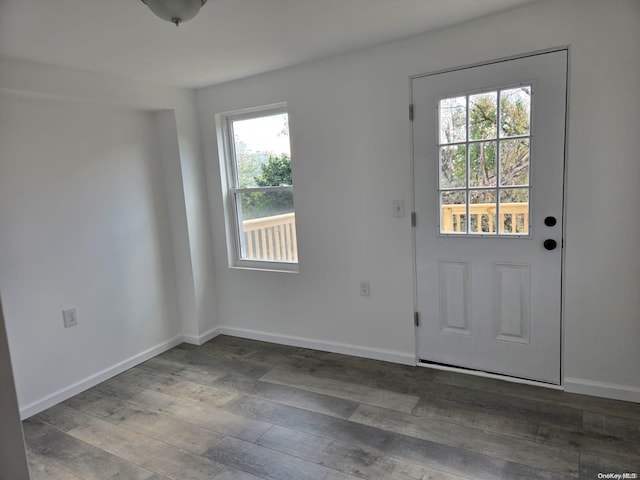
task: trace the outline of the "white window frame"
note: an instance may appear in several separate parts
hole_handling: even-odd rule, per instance
[[[288,191],[293,194],[293,185],[286,186],[249,187],[239,188],[235,152],[235,144],[232,125],[234,121],[251,119],[286,113],[288,115],[287,103],[269,105],[217,114],[216,119],[221,170],[223,201],[225,212],[225,222],[227,237],[227,248],[230,268],[297,273],[299,262],[289,262],[269,260],[251,260],[242,258],[241,233],[239,213],[239,199],[241,193],[258,192],[279,192]],[[291,155],[292,161],[292,172],[293,170],[293,155]]]

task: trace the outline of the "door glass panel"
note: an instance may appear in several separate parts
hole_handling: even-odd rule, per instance
[[[465,233],[467,229],[466,194],[466,190],[460,191],[449,191],[441,192],[440,198],[441,210],[441,224],[440,228],[442,233]]]
[[[500,186],[525,186],[529,184],[529,138],[522,138],[515,140],[504,140],[500,142]]]
[[[471,187],[480,187],[495,186],[497,174],[496,155],[496,150],[497,142],[474,142],[469,145],[470,152],[469,159],[469,182]]]
[[[476,233],[496,233],[496,190],[491,190],[471,190],[469,196],[469,203],[470,231]]]
[[[516,88],[507,89],[500,91],[500,136],[503,137],[530,135],[531,88],[530,86],[521,86]]]
[[[465,95],[459,97],[442,99],[439,104],[439,134],[440,144],[447,144],[466,141],[467,123],[467,99]]]
[[[439,132],[438,171],[440,198],[440,234],[462,234],[529,235],[530,155],[531,85],[521,85],[517,87],[501,88],[468,95],[445,98],[439,101],[438,118]]]
[[[500,233],[507,234],[516,234],[521,235],[529,233],[529,189],[521,188],[517,189],[500,189],[500,201],[499,210],[500,220],[499,224],[500,228]]]
[[[469,140],[475,140],[492,139],[497,137],[497,92],[493,91],[469,96]]]
[[[467,165],[466,152],[467,149],[465,144],[456,145],[440,147],[440,189],[455,188],[462,188],[466,187],[466,163]]]

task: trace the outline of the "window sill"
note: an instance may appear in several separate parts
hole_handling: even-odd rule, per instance
[[[229,266],[230,269],[239,270],[260,271],[286,273],[299,273],[299,267],[298,263],[263,262],[243,261],[237,261],[238,262]]]

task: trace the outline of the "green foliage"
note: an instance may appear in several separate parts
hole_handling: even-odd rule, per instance
[[[284,154],[279,157],[270,156],[267,163],[261,165],[262,173],[258,176],[253,178],[258,186],[275,186],[292,185],[291,160],[289,156]]]
[[[240,188],[244,188],[256,186],[255,177],[260,175],[261,171],[261,165],[267,162],[269,158],[269,154],[266,152],[254,152],[248,151],[246,143],[236,138],[235,145],[235,155],[238,172],[238,185]]]
[[[293,210],[293,197],[292,192],[249,192],[241,195],[241,202],[244,219],[248,219],[275,215],[292,212]],[[267,162],[260,164],[261,173],[253,178],[253,184],[260,187],[273,186],[291,186],[293,183],[291,169],[291,158],[284,153],[281,157],[270,156]]]

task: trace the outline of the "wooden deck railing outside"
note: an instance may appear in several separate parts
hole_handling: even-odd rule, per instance
[[[284,214],[247,220],[243,221],[244,251],[244,258],[249,259],[289,262],[298,262],[298,257],[296,235],[295,212]]]
[[[284,214],[247,220],[243,221],[244,251],[244,258],[251,259],[290,262],[298,262],[298,257],[296,237],[295,212]],[[483,224],[491,232],[495,232],[496,210],[496,204],[473,204],[469,206],[469,215],[473,222],[467,222],[466,205],[442,205],[442,233],[457,233],[465,230],[460,228],[472,224],[476,226],[474,232],[481,233]],[[499,233],[515,233],[528,234],[529,216],[528,203],[501,203],[500,208],[500,218],[498,222]]]
[[[485,204],[473,204],[469,205],[469,216],[471,221],[467,222],[466,216],[467,214],[465,205],[442,205],[442,233],[456,233],[466,231],[460,227],[467,225],[475,225],[474,233],[482,233],[482,225],[487,226],[488,231],[484,233],[491,233],[495,232],[496,211],[496,205],[493,203]],[[498,222],[499,233],[512,233],[527,234],[529,226],[529,211],[527,203],[500,203],[500,218]]]

